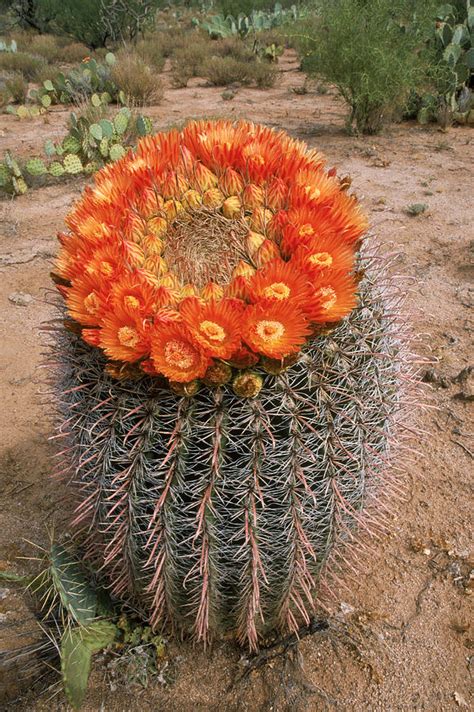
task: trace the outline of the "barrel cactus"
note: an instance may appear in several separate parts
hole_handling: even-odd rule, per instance
[[[326,170],[321,155],[282,133],[245,122],[200,122],[141,140],[136,150],[100,171],[67,218],[68,232],[60,235],[61,248],[52,277],[63,299],[54,345],[55,383],[61,417],[57,433],[65,444],[59,458],[77,502],[73,525],[82,550],[115,596],[140,610],[155,628],[171,628],[204,641],[226,633],[255,650],[268,631],[293,632],[311,620],[330,567],[359,528],[371,532],[384,508],[376,504],[391,488],[390,450],[403,412],[401,391],[408,367],[399,325],[376,261],[361,244],[368,224],[345,180]]]

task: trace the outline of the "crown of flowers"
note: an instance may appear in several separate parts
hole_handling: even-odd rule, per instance
[[[354,271],[355,256],[367,224],[354,196],[347,194],[348,183],[338,180],[334,171],[325,172],[323,156],[281,132],[246,122],[200,121],[190,123],[183,131],[173,130],[142,139],[135,150],[96,174],[94,187],[88,187],[66,220],[70,232],[59,235],[61,246],[53,277],[65,300],[71,324],[88,344],[102,349],[108,360],[107,371],[115,377],[129,377],[142,373],[167,378],[172,386],[191,395],[199,378],[214,386],[227,382],[235,375],[233,369],[247,369],[260,363],[271,373],[295,361],[304,343],[322,328],[342,320],[356,305],[357,277]],[[253,396],[256,387],[240,372],[241,392]]]

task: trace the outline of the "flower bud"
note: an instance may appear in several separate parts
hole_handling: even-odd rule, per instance
[[[233,381],[232,386],[236,395],[243,398],[253,398],[257,396],[263,385],[263,378],[258,374],[250,371],[246,371],[236,376]]]
[[[226,218],[231,219],[235,217],[241,213],[242,208],[240,200],[237,196],[231,196],[224,201],[222,208],[223,213]]]
[[[183,206],[187,209],[194,210],[198,209],[202,203],[202,195],[197,191],[192,189],[187,191],[186,191],[182,197],[182,202]]]
[[[224,196],[221,191],[217,188],[212,188],[203,193],[203,203],[206,207],[213,208],[218,208],[222,206],[224,200]]]
[[[265,240],[265,236],[260,233],[249,231],[249,232],[246,238],[246,247],[247,251],[250,256],[254,255],[255,253]]]
[[[261,187],[254,184],[249,184],[244,188],[243,195],[243,204],[247,210],[252,210],[263,205],[264,201],[264,195],[263,191]]]
[[[227,196],[235,195],[241,193],[244,185],[242,177],[232,168],[228,167],[220,179],[219,184],[220,187]]]
[[[232,370],[230,366],[223,362],[219,361],[209,366],[203,380],[207,385],[216,387],[228,383],[232,377]]]
[[[223,297],[224,291],[222,286],[217,284],[213,282],[210,282],[202,289],[201,294],[202,298],[206,301],[213,300],[218,301]]]
[[[193,380],[193,381],[186,383],[171,381],[169,382],[170,390],[177,395],[185,397],[192,397],[198,392],[199,388],[199,383],[197,380]]]
[[[252,277],[256,270],[248,263],[242,260],[241,259],[234,269],[232,273],[232,279],[239,277],[249,278]]]
[[[253,257],[258,268],[260,268],[265,264],[270,261],[274,259],[280,258],[280,252],[277,246],[272,240],[266,239],[262,244]]]
[[[166,234],[168,225],[166,219],[160,216],[156,216],[148,219],[147,226],[148,232],[152,234],[157,237],[161,237]]]

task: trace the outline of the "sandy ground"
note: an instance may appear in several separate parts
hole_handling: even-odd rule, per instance
[[[147,689],[110,685],[103,662],[95,665],[85,711],[162,710],[181,712],[233,710],[265,711],[374,710],[472,710],[470,689],[474,634],[470,623],[473,556],[469,540],[472,457],[472,387],[455,379],[472,361],[472,255],[472,175],[474,137],[471,129],[455,128],[444,134],[435,128],[406,124],[393,126],[378,138],[353,138],[343,133],[344,106],[334,93],[296,95],[291,89],[304,83],[291,52],[282,59],[280,80],[272,90],[240,89],[232,101],[223,101],[220,89],[206,87],[197,79],[188,89],[167,89],[163,103],[147,111],[160,129],[193,117],[242,117],[280,127],[324,152],[341,174],[350,173],[378,239],[399,253],[392,270],[408,277],[408,306],[414,313],[413,332],[420,335],[419,353],[437,359],[427,389],[435,409],[420,413],[420,426],[426,433],[407,475],[409,498],[394,504],[394,534],[377,544],[365,570],[344,589],[337,590],[338,602],[333,605],[332,630],[302,640],[297,664],[278,659],[243,682],[235,682],[242,669],[241,652],[228,643],[220,643],[206,653],[187,644],[169,643],[168,685],[153,683]],[[0,297],[2,314],[0,488],[0,567],[24,571],[34,565],[15,558],[34,555],[34,549],[25,539],[42,544],[63,510],[57,485],[49,480],[51,447],[48,443],[50,405],[37,395],[42,347],[37,327],[51,314],[48,297],[50,263],[56,249],[55,234],[84,184],[82,179],[36,189],[19,198],[0,202]],[[40,152],[43,140],[62,136],[68,112],[56,109],[43,118],[24,120],[0,115],[0,154],[8,147],[25,155]],[[10,650],[28,639],[34,624],[19,590],[10,585],[0,590],[0,650]],[[52,698],[23,695],[15,704],[5,701],[5,709],[60,710],[68,709],[61,692]],[[17,674],[5,674],[3,695],[19,695]],[[404,210],[411,203],[427,203],[426,212],[410,218]]]

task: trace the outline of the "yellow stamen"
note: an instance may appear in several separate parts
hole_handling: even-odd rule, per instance
[[[126,295],[123,300],[125,306],[134,309],[138,309],[140,306],[140,302],[138,298],[132,295]]]
[[[112,276],[113,272],[113,267],[109,262],[105,261],[101,261],[99,267],[100,272],[105,276],[108,277]]]
[[[337,295],[335,291],[332,287],[324,287],[319,289],[316,293],[317,296],[321,298],[321,302],[323,309],[327,311],[335,305],[337,301]]]
[[[299,230],[299,231],[298,235],[302,237],[308,235],[313,235],[314,233],[314,228],[309,224],[304,224]]]
[[[94,291],[86,296],[84,300],[84,306],[86,310],[89,314],[94,315],[98,313],[100,307],[100,303],[98,298]]]
[[[285,332],[285,327],[281,322],[275,321],[263,320],[256,323],[256,331],[260,338],[267,342],[277,340],[281,338]]]
[[[311,264],[315,266],[328,267],[332,265],[333,259],[330,253],[326,252],[322,252],[318,253],[314,253],[307,259]]]
[[[288,298],[290,294],[290,289],[285,283],[281,282],[276,282],[266,287],[263,291],[264,296],[272,299],[283,300]]]
[[[133,327],[127,326],[123,326],[118,331],[118,339],[121,345],[131,348],[133,348],[139,343],[140,339],[138,332]]]
[[[200,330],[209,340],[214,341],[222,342],[226,337],[226,333],[224,329],[218,324],[214,322],[207,320],[203,320],[199,325]]]
[[[189,369],[193,364],[195,360],[195,352],[186,342],[174,340],[170,340],[166,344],[164,351],[165,359],[167,363],[173,366],[176,366],[181,369]]]

